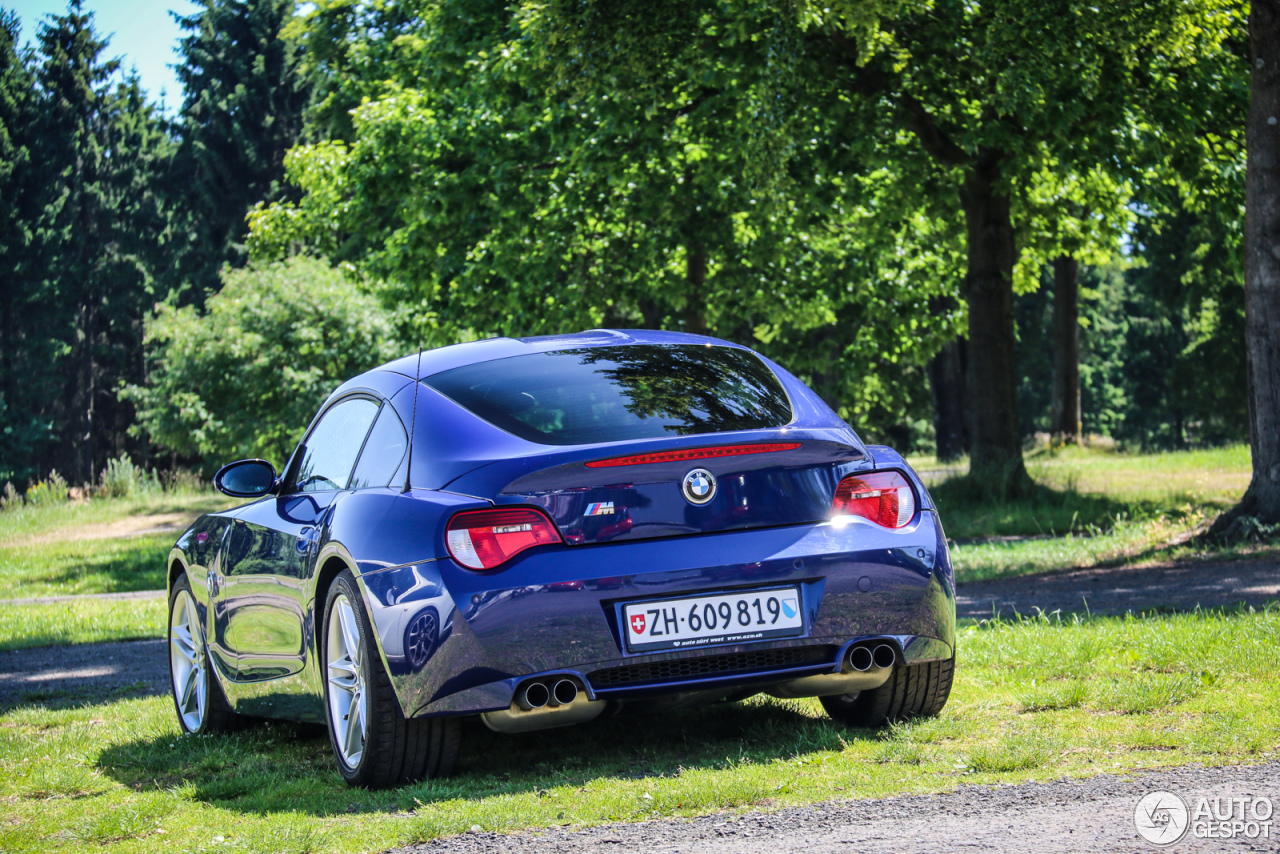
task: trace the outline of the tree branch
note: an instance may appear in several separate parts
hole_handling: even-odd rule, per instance
[[[895,101],[907,114],[910,130],[915,134],[927,153],[943,164],[949,166],[964,166],[971,163],[972,157],[943,131],[925,105],[914,96],[901,90],[892,76],[879,69],[857,64],[858,50],[856,43],[843,34],[836,33],[825,37],[852,76],[853,90],[864,96],[883,95]]]

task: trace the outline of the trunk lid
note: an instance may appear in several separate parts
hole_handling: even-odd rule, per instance
[[[836,486],[846,474],[872,467],[871,458],[850,431],[793,429],[743,437],[700,436],[701,442],[646,442],[549,454],[491,464],[450,484],[448,490],[493,498],[498,505],[521,504],[544,509],[570,546],[817,522],[828,518]],[[694,458],[661,459],[633,464],[600,464],[635,455],[688,457],[692,450]],[[696,455],[706,449],[740,449],[745,446],[767,450],[701,458]],[[708,476],[693,476],[686,490],[685,480],[699,470]]]

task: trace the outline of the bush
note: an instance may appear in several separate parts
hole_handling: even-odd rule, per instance
[[[337,384],[392,357],[397,352],[389,316],[367,289],[321,261],[299,257],[278,263],[225,272],[223,290],[208,299],[204,313],[191,306],[160,305],[147,322],[146,339],[152,355],[147,386],[126,386],[121,395],[136,402],[140,424],[154,442],[182,455],[203,457],[218,465],[241,458],[260,457],[282,464],[321,403]]]
[[[51,472],[47,479],[34,483],[27,489],[24,497],[26,505],[37,507],[54,505],[69,501],[68,483],[56,470]]]
[[[163,488],[159,477],[155,471],[148,472],[140,466],[136,466],[127,456],[122,455],[118,458],[108,461],[107,467],[101,473],[98,494],[105,498],[118,498],[154,494],[161,492]]]

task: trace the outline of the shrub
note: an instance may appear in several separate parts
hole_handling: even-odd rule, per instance
[[[69,501],[69,492],[67,482],[56,470],[51,472],[47,479],[34,483],[26,490],[25,501],[27,505],[37,507],[55,505]]]
[[[298,257],[282,262],[225,272],[223,289],[208,300],[203,314],[192,306],[160,305],[147,322],[146,338],[152,354],[147,386],[126,386],[121,396],[135,401],[141,426],[156,443],[186,456],[200,456],[219,464],[242,458],[260,457],[282,464],[325,397],[341,382],[392,357],[396,351],[390,318],[367,289],[321,261]]]
[[[100,477],[99,495],[109,498],[120,498],[158,493],[162,491],[160,479],[154,470],[150,472],[135,464],[125,454],[115,459],[109,460]]]

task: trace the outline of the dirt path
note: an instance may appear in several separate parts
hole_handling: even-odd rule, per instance
[[[509,834],[473,833],[395,850],[392,854],[452,854],[604,852],[743,854],[780,854],[785,851],[812,854],[903,854],[931,852],[1150,852],[1160,850],[1140,839],[1133,823],[1137,801],[1146,793],[1161,790],[1180,796],[1194,811],[1199,798],[1263,796],[1280,802],[1280,762],[1248,767],[1178,768],[1146,773],[993,787],[967,786],[949,794],[849,801],[732,816],[718,814],[687,820],[668,820],[612,825],[576,831],[557,829]],[[1175,852],[1276,851],[1280,844],[1280,815],[1270,823],[1270,839],[1196,839],[1189,835],[1169,849]]]
[[[149,535],[169,534],[175,537],[189,527],[202,514],[198,510],[162,513],[144,513],[107,522],[82,524],[75,528],[73,538],[78,541],[125,538]],[[67,530],[59,529],[36,534],[13,537],[0,543],[4,547],[14,547],[40,545],[65,541],[69,535]]]

